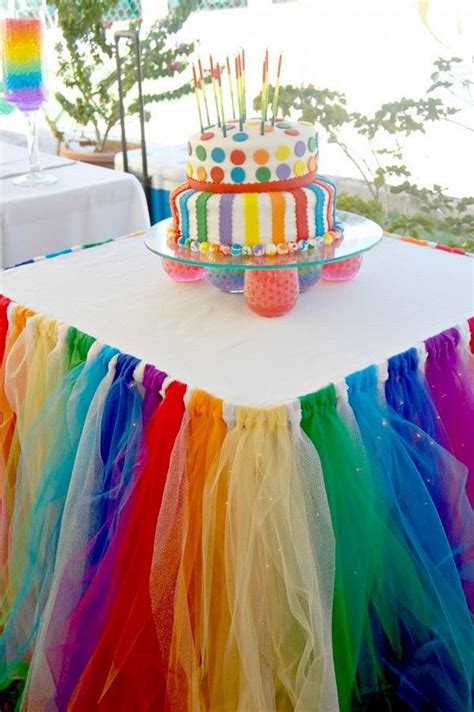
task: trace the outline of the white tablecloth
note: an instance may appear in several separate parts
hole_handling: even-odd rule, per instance
[[[162,269],[160,259],[145,248],[142,238],[132,237],[106,245],[7,271],[0,275],[0,292],[27,306],[57,318],[154,365],[193,386],[198,387],[233,403],[258,404],[285,401],[315,390],[370,364],[379,363],[474,315],[474,260],[385,238],[381,244],[365,256],[361,272],[354,281],[343,283],[320,283],[300,297],[293,311],[284,317],[273,319],[259,317],[248,309],[242,296],[221,293],[207,282],[181,284],[171,281]]]
[[[55,168],[48,171],[58,177],[58,182],[51,186],[28,188],[15,186],[10,178],[0,179],[0,266],[7,267],[39,255],[83,243],[104,240],[148,227],[149,219],[144,193],[137,179],[130,175],[82,163],[71,163],[65,166]],[[9,161],[8,165],[13,168],[16,164],[12,162],[14,153],[9,147],[4,153],[2,144],[2,155]],[[16,147],[19,156],[24,149]]]
[[[0,180],[21,175],[27,172],[29,168],[28,150],[24,147],[6,143],[0,141]],[[76,162],[57,155],[40,152],[40,165],[45,170],[72,165]]]
[[[27,158],[28,152],[26,148],[15,144],[11,144],[0,140],[0,166],[23,159],[23,158]]]

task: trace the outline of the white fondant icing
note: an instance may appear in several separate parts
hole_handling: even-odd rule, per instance
[[[266,244],[272,241],[272,212],[270,195],[267,193],[262,193],[258,195],[260,225],[259,242]]]
[[[315,226],[315,220],[316,198],[316,194],[310,190],[306,191],[307,203],[307,214],[308,232],[308,236],[312,236],[314,232]]]
[[[198,232],[197,227],[197,222],[196,203],[199,196],[199,192],[197,192],[189,198],[187,202],[187,209],[189,213],[189,236],[193,238],[193,239],[197,239]]]
[[[223,136],[222,129],[214,125],[201,134],[197,134],[188,139],[191,152],[187,159],[188,177],[210,183],[244,183],[275,182],[301,177],[301,171],[295,171],[295,165],[302,162],[304,169],[303,175],[310,172],[309,159],[317,156],[317,133],[314,127],[294,122],[276,122],[271,132],[260,135],[260,124],[244,123],[242,133],[238,124],[231,124],[236,127],[227,133],[227,137]],[[242,151],[245,155],[245,161],[240,164],[231,159],[233,151]],[[243,181],[236,181],[232,175],[233,168],[243,169],[245,176]],[[219,168],[223,173],[222,180],[215,182],[211,173],[213,168]],[[259,179],[258,169],[268,169],[271,175],[263,181]],[[289,169],[289,176],[278,175],[277,170],[280,165],[286,165]],[[242,141],[235,141],[234,136],[245,133],[248,137]],[[262,151],[268,152],[268,161],[262,162]],[[285,133],[287,130],[299,132],[296,136]],[[297,155],[296,151],[300,153],[301,144],[304,144],[304,153]],[[201,137],[213,133],[211,138],[206,140]],[[286,147],[288,155],[281,153],[282,147]],[[213,150],[218,151],[213,158]],[[313,141],[316,146],[309,147]],[[267,122],[267,127],[271,127],[271,123]]]
[[[219,235],[219,210],[220,196],[216,194],[210,197],[207,203],[207,224],[208,242],[220,242]]]
[[[232,206],[232,243],[237,244],[243,244],[245,236],[244,207],[243,194],[236,194]]]
[[[296,239],[296,204],[294,196],[290,193],[285,193],[286,208],[285,211],[285,235],[287,241],[292,241]]]

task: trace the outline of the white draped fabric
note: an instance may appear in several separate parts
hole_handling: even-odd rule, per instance
[[[468,257],[421,247],[387,238],[376,248],[365,255],[361,271],[354,281],[342,283],[320,282],[310,291],[300,296],[294,309],[284,317],[273,319],[260,318],[246,306],[243,296],[221,293],[206,281],[184,284],[175,283],[164,273],[160,258],[146,250],[142,237],[131,237],[88,250],[76,252],[4,272],[0,276],[0,292],[20,303],[73,325],[109,344],[159,367],[178,378],[230,402],[245,404],[275,404],[318,389],[372,363],[377,363],[463,321],[474,313],[474,260]]]

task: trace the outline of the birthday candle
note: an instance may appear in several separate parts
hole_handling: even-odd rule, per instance
[[[235,114],[235,110],[234,95],[232,77],[230,63],[228,55],[226,58],[227,73],[228,73],[230,92],[231,99],[232,113],[232,118],[234,119],[236,118]]]
[[[202,60],[198,59],[198,63],[200,78],[200,82],[201,90],[203,94],[205,110],[206,114],[207,124],[208,127],[210,124],[210,118],[207,100],[207,95],[206,86],[203,73],[201,61]]]
[[[193,77],[194,91],[196,99],[197,105],[200,124],[201,133],[203,133],[204,129],[202,115],[200,102],[199,97],[199,93],[197,77],[196,72],[194,64],[192,68],[193,73]]]
[[[269,95],[269,83],[268,79],[269,75],[269,54],[267,48],[265,56],[265,80],[264,78],[265,91],[264,118],[266,122],[267,116],[268,105]]]
[[[242,105],[241,82],[241,77],[240,79],[241,72],[240,59],[237,54],[235,58],[236,70],[236,79],[238,100],[239,118],[239,123],[240,131],[244,130],[243,129],[243,110]]]
[[[263,65],[262,77],[261,100],[261,135],[264,135],[265,121],[265,110],[264,106],[265,100],[265,88],[266,66],[265,59]]]
[[[217,123],[220,128],[221,122],[217,94],[214,68],[212,56],[210,56],[210,66],[211,76],[212,88],[215,102],[217,117]]]
[[[46,99],[42,62],[42,31],[40,19],[35,18],[5,19],[2,24],[3,65],[4,90],[5,98],[24,112],[37,110]]]
[[[218,89],[219,94],[220,112],[222,119],[222,124],[223,136],[225,137],[227,136],[226,123],[225,121],[224,106],[222,89],[221,76],[221,68],[218,62],[216,71],[217,75]]]
[[[242,84],[243,106],[243,117],[245,121],[247,117],[246,108],[246,82],[245,59],[245,51],[243,48],[242,53],[242,64],[241,62],[242,70]]]
[[[280,79],[282,60],[282,52],[279,58],[275,88],[272,107],[272,125],[274,125],[278,110],[279,93],[280,85]]]

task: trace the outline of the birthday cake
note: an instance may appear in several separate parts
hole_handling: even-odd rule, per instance
[[[169,231],[169,241],[191,251],[218,253],[234,256],[275,256],[316,247],[319,241],[329,245],[341,236],[341,229],[335,220],[336,188],[330,180],[318,175],[318,136],[313,126],[306,122],[291,122],[278,118],[278,104],[281,58],[278,63],[277,78],[272,105],[272,119],[266,120],[269,110],[268,51],[264,58],[260,117],[247,120],[246,109],[245,52],[235,57],[235,85],[232,79],[229,59],[227,58],[227,74],[233,113],[235,117],[234,94],[237,98],[238,118],[224,122],[225,111],[220,64],[215,68],[210,57],[210,74],[217,119],[214,125],[204,125],[202,105],[209,123],[209,108],[202,66],[199,61],[199,79],[193,66],[194,86],[201,128],[200,132],[189,139],[187,146],[188,160],[186,170],[187,180],[172,192],[170,200],[173,223]]]
[[[238,122],[227,122],[225,138],[221,127],[214,126],[190,138],[188,145],[187,181],[176,188],[170,196],[173,224],[171,237],[180,245],[195,251],[219,251],[224,254],[273,255],[313,247],[321,236],[327,244],[333,241],[341,234],[335,216],[336,187],[329,179],[317,175],[318,149],[318,137],[311,125],[286,121],[266,122],[262,136],[260,120],[247,120],[240,129]]]

